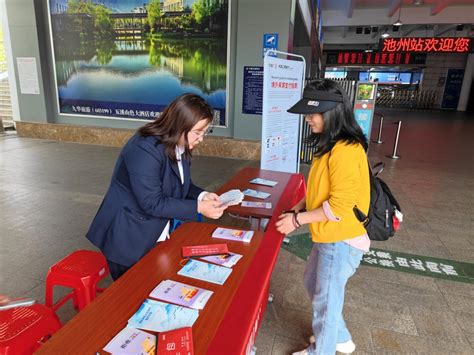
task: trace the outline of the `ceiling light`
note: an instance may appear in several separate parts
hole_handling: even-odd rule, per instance
[[[386,38],[390,36],[390,35],[386,30],[381,36],[381,37]]]
[[[366,54],[367,53],[372,52],[374,51],[371,49],[365,49]]]
[[[424,4],[424,1],[422,0],[414,0],[414,5],[420,5]]]

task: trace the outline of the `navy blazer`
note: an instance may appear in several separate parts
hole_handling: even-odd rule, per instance
[[[177,163],[173,163],[166,154],[164,145],[155,137],[145,137],[135,134],[123,148],[117,160],[111,180],[110,186],[86,236],[93,244],[99,248],[108,260],[126,266],[132,266],[153,247],[170,219],[191,220],[197,220],[198,216],[197,207],[197,198],[203,190],[192,183],[190,175],[190,160],[182,159],[184,182],[182,185]]]

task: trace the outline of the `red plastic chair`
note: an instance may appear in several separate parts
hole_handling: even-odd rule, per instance
[[[37,349],[57,331],[61,328],[61,324],[55,313],[51,309],[39,304],[35,304],[27,307],[21,307],[0,311],[0,355],[10,355],[31,354]]]
[[[97,292],[101,292],[104,290],[97,287],[97,283],[106,277],[109,273],[109,269],[105,257],[99,252],[84,250],[79,250],[70,254],[54,265],[49,269],[46,280],[45,301],[45,305],[55,311],[71,298],[73,299],[74,307],[80,311],[95,299]],[[74,290],[54,304],[53,289],[56,286],[71,287]]]

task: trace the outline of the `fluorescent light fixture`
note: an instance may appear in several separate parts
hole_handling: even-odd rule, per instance
[[[399,18],[393,25],[396,26],[402,26],[403,24]]]
[[[424,1],[422,0],[414,0],[414,5],[420,5],[424,4]]]
[[[372,52],[374,51],[371,49],[365,49],[366,54],[367,53]]]

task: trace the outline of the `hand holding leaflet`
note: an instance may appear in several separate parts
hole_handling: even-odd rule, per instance
[[[230,206],[239,204],[243,199],[244,195],[241,191],[237,189],[233,189],[226,192],[219,196],[219,198],[223,205],[225,205]]]

